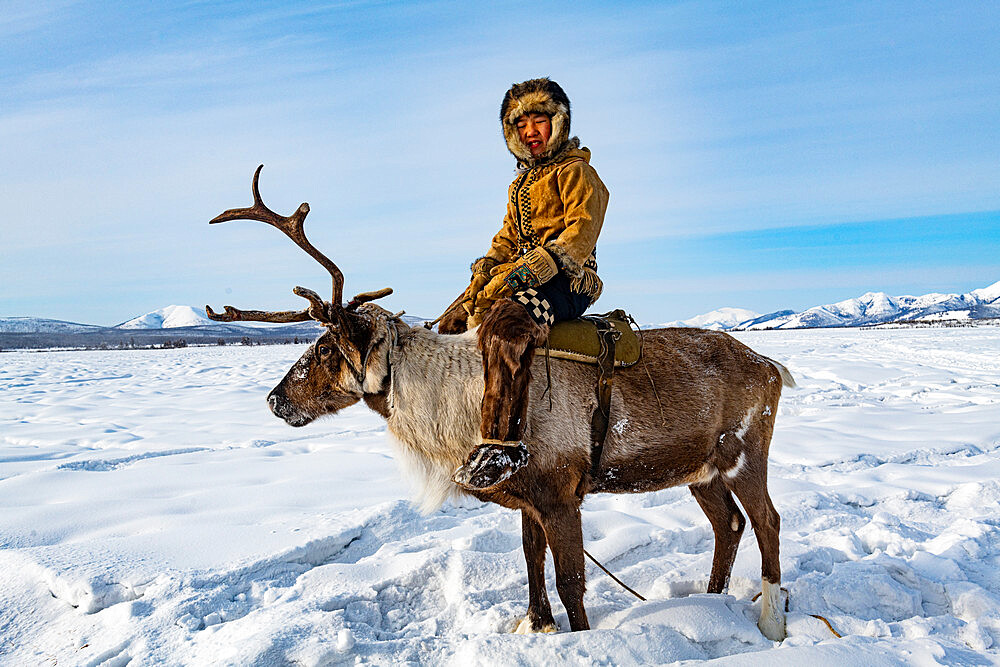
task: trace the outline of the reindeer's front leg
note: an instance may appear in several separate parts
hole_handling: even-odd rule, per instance
[[[522,543],[527,569],[529,596],[528,612],[513,632],[521,634],[557,631],[546,590],[544,568],[546,553],[546,537],[542,526],[526,512],[522,510]]]
[[[583,603],[585,588],[585,572],[581,517],[578,505],[565,505],[551,509],[541,517],[545,533],[549,546],[553,552],[557,589],[568,615],[571,630],[576,631],[589,629],[589,624]]]

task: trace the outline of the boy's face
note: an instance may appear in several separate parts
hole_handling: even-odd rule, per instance
[[[516,125],[521,142],[530,150],[532,156],[536,157],[543,153],[551,136],[551,121],[547,115],[540,113],[528,113],[518,119]]]

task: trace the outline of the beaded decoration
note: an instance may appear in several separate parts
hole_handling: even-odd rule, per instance
[[[522,255],[533,247],[541,246],[541,240],[531,222],[531,203],[530,188],[540,175],[542,169],[536,168],[528,172],[519,187],[515,188],[511,200],[518,213],[518,253]]]

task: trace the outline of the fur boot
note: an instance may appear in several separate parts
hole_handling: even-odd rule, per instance
[[[509,299],[501,299],[487,312],[478,331],[478,343],[482,354],[485,377],[485,389],[482,405],[481,434],[483,442],[456,472],[453,478],[457,483],[471,489],[487,489],[502,482],[527,463],[528,451],[521,439],[528,403],[528,390],[531,378],[531,366],[537,347],[545,343],[550,327],[536,323],[523,306]]]

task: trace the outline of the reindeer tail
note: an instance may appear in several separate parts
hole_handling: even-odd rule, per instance
[[[770,358],[764,357],[768,362],[772,364],[779,373],[781,377],[783,386],[791,388],[797,386],[796,382],[788,369],[780,363]]]

